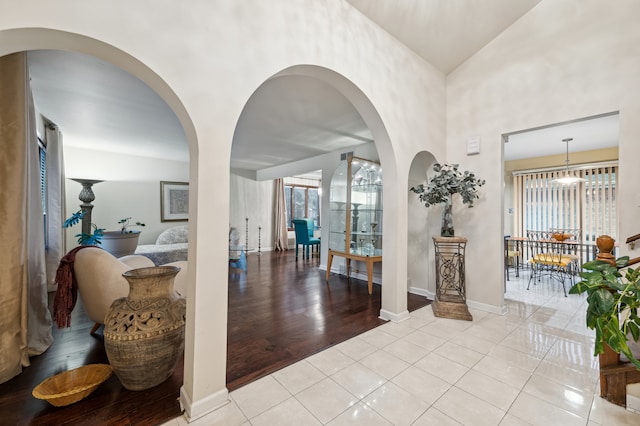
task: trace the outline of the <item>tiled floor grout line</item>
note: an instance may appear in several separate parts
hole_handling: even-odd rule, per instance
[[[486,413],[495,424],[538,423],[543,416],[532,419],[525,417],[537,410],[549,410],[555,417],[596,425],[606,419],[608,424],[627,424],[629,417],[618,408],[613,421],[608,416],[616,410],[599,400],[593,361],[587,358],[593,333],[583,326],[585,302],[574,297],[564,298],[561,287],[538,283],[536,291],[525,291],[523,285],[513,280],[505,297],[508,312],[501,316],[474,310],[474,321],[468,324],[434,317],[428,306],[410,314],[411,323],[386,323],[348,341],[328,349],[336,351],[312,360],[312,356],[302,361],[307,364],[280,376],[276,372],[269,376],[274,380],[243,394],[241,399],[246,411],[232,396],[231,400],[238,410],[236,416],[243,416],[245,425],[259,424],[284,414],[282,410],[296,403],[296,412],[321,424],[337,423],[368,416],[394,424],[394,420],[420,424],[439,418],[466,425],[474,424],[472,411],[457,412],[455,398],[461,398]],[[326,404],[314,399],[328,389],[335,389],[338,393],[329,400],[342,401],[333,410]],[[269,389],[270,383],[277,384],[279,397],[260,401],[257,389]],[[568,390],[573,390],[584,399],[578,406],[569,399],[555,399]],[[434,381],[434,387],[412,378],[410,368]],[[484,398],[477,385],[482,382],[497,384]],[[320,372],[307,379],[298,375],[309,367]],[[245,414],[257,409],[262,410],[250,418]],[[315,389],[311,388],[328,379],[329,381]],[[449,367],[453,369],[448,372],[440,369]],[[418,393],[422,388],[428,393]]]

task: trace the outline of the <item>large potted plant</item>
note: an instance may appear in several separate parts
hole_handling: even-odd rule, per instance
[[[139,222],[132,222],[131,216],[118,221],[120,229],[115,231],[107,231],[103,228],[99,228],[93,223],[91,223],[92,232],[76,234],[78,244],[83,245],[88,245],[99,246],[117,257],[133,254],[138,244],[139,236],[141,231],[129,229],[135,226],[142,227],[147,226],[143,223]],[[63,224],[63,228],[68,228],[78,223],[84,217],[84,213],[80,210],[72,214]]]
[[[640,362],[629,346],[629,338],[638,343],[640,335],[640,319],[637,314],[640,306],[640,269],[627,268],[623,275],[619,270],[628,266],[629,256],[617,258],[614,263],[600,260],[589,261],[581,266],[587,272],[581,272],[582,281],[575,284],[570,290],[570,294],[587,294],[587,303],[586,322],[588,327],[596,331],[594,355],[603,354],[610,349],[619,354],[624,355],[640,370]]]
[[[141,231],[129,229],[134,226],[141,227],[147,226],[143,223],[139,222],[131,222],[131,217],[120,219],[118,222],[120,229],[115,231],[104,231],[102,238],[102,248],[108,251],[116,257],[121,257],[127,255],[134,254],[137,247],[139,238]]]
[[[83,245],[98,246],[102,244],[102,239],[105,230],[103,228],[99,228],[93,223],[91,223],[91,232],[89,233],[82,232],[74,236],[77,238],[78,245]],[[85,211],[79,210],[66,219],[63,224],[63,228],[69,228],[79,223],[85,215]]]
[[[443,164],[437,163],[432,167],[436,174],[430,178],[427,184],[423,184],[410,188],[411,191],[417,194],[420,201],[424,203],[425,207],[429,207],[435,204],[443,204],[442,220],[441,227],[441,236],[446,237],[451,237],[455,234],[454,230],[452,208],[452,201],[454,194],[459,194],[462,199],[463,204],[473,207],[473,201],[479,197],[477,193],[479,187],[485,185],[485,180],[477,178],[474,173],[467,171],[459,171],[459,164]]]

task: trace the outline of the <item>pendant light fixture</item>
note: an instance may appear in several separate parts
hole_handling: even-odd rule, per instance
[[[566,152],[565,171],[563,176],[554,180],[563,185],[569,185],[585,181],[585,179],[579,177],[574,175],[570,174],[569,169],[569,142],[573,140],[573,138],[566,138],[561,141],[566,144]]]

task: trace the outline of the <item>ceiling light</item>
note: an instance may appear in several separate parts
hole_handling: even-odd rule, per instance
[[[569,185],[585,181],[585,179],[579,177],[574,175],[570,174],[569,169],[569,150],[568,146],[569,142],[573,140],[573,138],[566,138],[561,141],[566,144],[566,152],[565,171],[563,176],[556,179],[555,178],[555,182],[564,185]]]

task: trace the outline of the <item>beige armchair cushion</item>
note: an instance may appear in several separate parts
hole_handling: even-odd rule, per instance
[[[88,317],[96,323],[103,324],[107,311],[115,299],[127,296],[129,292],[129,284],[122,275],[125,271],[136,268],[154,266],[153,262],[144,256],[134,255],[126,256],[119,259],[104,250],[97,248],[89,247],[81,250],[76,253],[74,265],[74,271],[78,287],[78,291]],[[186,297],[186,286],[187,262],[173,262],[172,265],[182,267],[174,282],[174,288],[182,297]]]

